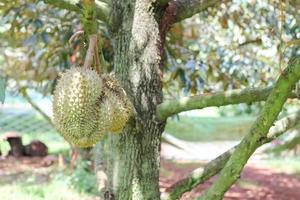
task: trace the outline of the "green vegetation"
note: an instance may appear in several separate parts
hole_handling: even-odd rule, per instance
[[[249,131],[251,124],[254,120],[254,118],[249,116],[233,117],[220,117],[216,118],[208,117],[196,117],[180,116],[179,120],[175,119],[169,119],[166,126],[166,132],[171,134],[180,139],[191,141],[202,141],[225,140],[239,140]]]
[[[15,175],[7,175],[8,179],[5,180],[1,179],[0,186],[1,200],[10,200],[14,199],[31,200],[69,200],[73,199],[88,200],[95,198],[95,182],[91,182],[92,175],[81,172],[78,172],[82,170],[77,170],[71,175],[67,173],[62,172],[57,169],[54,169],[50,172],[46,171],[47,172],[41,173],[33,170],[26,173],[19,174]],[[80,186],[86,189],[90,186],[87,191],[78,190]],[[41,169],[37,169],[40,171],[44,171],[46,170]],[[81,181],[80,185],[77,184]],[[91,187],[92,183],[94,188]]]

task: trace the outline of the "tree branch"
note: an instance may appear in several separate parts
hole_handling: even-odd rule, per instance
[[[224,1],[222,0],[174,0],[169,3],[169,4],[173,9],[174,19],[173,23],[175,23],[183,20],[201,12],[202,11],[203,11],[210,7],[216,6],[222,3]]]
[[[22,88],[21,87],[20,92],[24,98],[36,111],[42,115],[51,126],[54,126],[52,121],[50,117],[36,104],[28,94],[26,88]]]
[[[223,198],[224,194],[236,181],[240,176],[240,174],[246,163],[250,157],[258,147],[262,145],[262,141],[266,138],[269,130],[275,120],[282,109],[283,105],[288,97],[293,88],[300,78],[300,58],[295,58],[290,61],[287,67],[283,72],[277,81],[275,86],[272,90],[260,115],[254,123],[248,134],[244,138],[239,145],[236,146],[236,149],[227,162],[225,166],[220,173],[219,177],[213,184],[209,189],[207,189],[199,199],[202,200],[212,199],[216,200],[220,200]]]
[[[296,146],[300,144],[300,132],[298,131],[296,132],[299,134],[290,140],[281,145],[277,146],[274,148],[266,152],[271,152],[276,154],[286,150],[291,150],[296,147]]]
[[[81,13],[82,11],[79,3],[74,3],[74,1],[64,0],[44,0],[44,3],[51,5],[52,5],[59,8],[64,9],[71,11],[78,12],[76,13]]]
[[[161,48],[160,46],[161,51],[160,54],[163,55],[163,49],[166,37],[166,35],[170,28],[172,24],[173,24],[182,20],[186,18],[188,18],[210,7],[220,4],[223,0],[161,0],[158,2],[162,7],[166,6],[160,22],[160,25],[159,30],[160,28]]]
[[[163,200],[174,200],[178,199],[186,192],[191,190],[200,184],[204,183],[206,181],[221,171],[237,147],[237,145],[208,163],[204,168],[199,168],[193,171],[190,175],[185,178],[174,184],[168,189],[164,195]],[[271,141],[294,127],[299,123],[300,119],[300,109],[299,111],[277,121],[274,125],[270,130],[266,138],[261,141],[262,145]]]
[[[43,0],[44,2],[45,3],[59,8],[64,9],[75,12],[81,14],[82,14],[83,10],[83,7],[79,0],[78,1],[62,0]],[[97,13],[97,19],[108,23],[109,21],[110,8],[109,7],[107,3],[99,1],[95,1]]]
[[[262,89],[256,88],[250,88],[239,90],[241,89],[224,92],[204,94],[202,95],[188,97],[184,97],[176,100],[172,100],[166,101],[157,106],[157,115],[159,119],[164,120],[173,115],[181,112],[186,111],[197,109],[201,109],[206,107],[215,106],[223,106],[232,104],[249,103],[262,101],[266,100],[272,89],[272,87]],[[289,96],[292,98],[297,98],[296,94],[293,93]]]

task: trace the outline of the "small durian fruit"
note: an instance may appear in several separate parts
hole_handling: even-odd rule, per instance
[[[53,103],[54,124],[59,133],[69,142],[79,147],[88,147],[95,144],[103,137],[104,133],[110,125],[110,121],[105,114],[106,111],[99,100],[99,97],[103,91],[102,80],[95,71],[89,69],[74,67],[63,73],[61,79],[59,80],[54,92]]]
[[[127,96],[125,90],[121,87],[116,78],[112,75],[104,75],[102,76],[103,82],[103,87],[105,98],[103,102],[103,106],[106,107],[109,119],[111,123],[109,128],[108,130],[112,133],[117,133],[121,132],[124,127],[133,113],[133,106],[131,102]]]

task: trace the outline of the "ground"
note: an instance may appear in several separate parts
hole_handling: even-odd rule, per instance
[[[3,114],[0,118],[0,135],[12,129],[22,134],[23,144],[27,144],[34,139],[42,140],[49,148],[49,153],[54,156],[62,158],[60,161],[65,160],[65,166],[60,162],[47,167],[41,158],[0,159],[0,200],[98,200],[95,196],[95,177],[90,173],[86,172],[85,167],[81,165],[72,171],[68,165],[70,158],[70,147],[59,134],[54,131],[52,127],[46,126],[45,119],[26,112],[16,115]],[[177,180],[185,176],[195,168],[212,159],[238,143],[241,137],[247,133],[254,117],[220,117],[216,118],[208,117],[197,117],[181,116],[179,120],[168,120],[167,129],[165,135],[173,145],[169,144],[163,144],[161,149],[163,158],[162,163],[160,184],[162,190],[169,186]],[[226,200],[288,200],[299,199],[300,178],[300,164],[299,155],[289,159],[279,156],[273,157],[262,153],[262,151],[258,151],[252,157],[238,182],[226,195]],[[198,187],[190,193],[185,194],[182,200],[191,200],[213,181],[211,180],[206,184]],[[0,140],[0,149],[5,156],[10,148],[7,142]],[[177,163],[169,161],[175,159]]]
[[[97,200],[92,191],[88,191],[89,184],[94,184],[94,182],[90,180],[90,177],[85,174],[80,174],[79,171],[72,171],[67,167],[59,163],[58,158],[52,166],[45,162],[44,158],[34,157],[33,158],[27,157],[18,158],[18,159],[10,157],[11,158],[0,158],[0,188],[1,200],[80,200]],[[72,183],[78,183],[82,182],[85,186],[79,185],[70,184]],[[83,177],[86,179],[78,180]],[[77,188],[82,187],[84,188]]]
[[[0,160],[0,186],[1,200],[35,200],[39,199],[58,200],[58,199],[65,200],[77,199],[84,200],[96,200],[97,198],[93,195],[77,191],[73,188],[68,186],[67,182],[68,176],[64,175],[62,180],[56,177],[62,172],[61,167],[57,163],[47,167],[43,161],[43,158],[22,158],[18,159],[10,158]],[[251,164],[245,168],[240,180],[226,193],[225,200],[233,200],[237,199],[242,200],[298,200],[300,196],[300,180],[299,176],[291,175],[277,172],[269,168],[264,168]],[[191,171],[197,167],[204,165],[197,163],[175,163],[170,161],[162,160],[161,178],[160,183],[162,191],[176,181],[185,176]],[[185,194],[182,200],[190,200],[195,198],[205,188],[214,180],[212,179],[205,184],[198,187],[191,192]],[[66,173],[67,169],[62,170]]]
[[[239,181],[226,193],[224,200],[298,200],[300,197],[300,177],[296,176],[277,172],[269,168],[258,166],[252,165],[248,165],[244,170]],[[163,166],[164,170],[167,175],[161,176],[161,181],[160,183],[162,188],[165,188],[169,186],[173,183],[185,176],[191,171],[196,168],[200,164],[192,164],[174,165],[174,163],[167,162],[163,162]],[[216,177],[214,177],[206,183],[196,188],[191,192],[187,193],[183,196],[181,200],[189,200],[193,199],[198,196],[201,192],[211,184]]]

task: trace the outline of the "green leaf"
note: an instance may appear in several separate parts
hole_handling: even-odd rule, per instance
[[[3,104],[5,99],[5,95],[6,83],[6,79],[4,77],[0,76],[0,100],[2,103]]]

